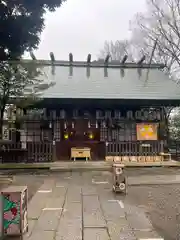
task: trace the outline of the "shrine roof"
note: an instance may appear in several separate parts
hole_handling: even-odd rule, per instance
[[[44,98],[56,98],[85,99],[132,99],[167,100],[180,100],[180,86],[163,71],[164,65],[160,64],[147,64],[127,63],[123,64],[116,61],[106,64],[100,61],[95,61],[88,64],[84,62],[55,61],[52,65],[52,62],[43,60],[39,61],[33,61],[38,65],[42,66],[44,81],[54,82],[54,85],[42,93]],[[33,60],[23,60],[25,64]]]

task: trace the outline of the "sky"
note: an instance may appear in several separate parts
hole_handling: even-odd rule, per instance
[[[105,40],[114,41],[124,39],[130,37],[129,22],[137,12],[145,11],[145,0],[67,0],[62,6],[52,13],[47,13],[45,17],[45,28],[41,36],[41,42],[38,49],[35,53],[37,59],[49,59],[49,52],[54,52],[56,60],[67,60],[70,52],[72,52],[75,60],[86,60],[88,54],[91,53],[93,60],[97,59],[98,53],[103,47]]]

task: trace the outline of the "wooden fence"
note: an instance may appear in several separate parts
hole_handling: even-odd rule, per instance
[[[178,140],[174,141],[169,141],[168,148],[169,146],[169,151],[171,154],[172,159],[175,160],[180,161],[180,141]]]
[[[38,142],[36,143],[32,142],[28,142],[27,145],[27,151],[28,153],[27,162],[49,162],[53,161],[53,159],[52,142]]]
[[[14,143],[10,141],[0,141],[0,163],[17,162],[48,162],[53,161],[53,148],[52,141],[46,142],[28,142],[24,144],[22,143]],[[159,153],[164,151],[164,142],[160,141],[148,141],[144,142],[138,141],[132,141],[130,142],[109,142],[106,146],[106,156],[155,156],[159,155]],[[180,160],[180,141],[171,141],[169,144],[169,150],[172,155],[172,159],[176,160]]]
[[[53,160],[52,147],[52,142],[34,142],[20,143],[16,143],[9,141],[1,141],[0,144],[0,162],[3,163],[10,163],[37,162],[49,162]]]
[[[164,143],[159,141],[148,141],[144,142],[138,141],[134,141],[130,142],[109,142],[106,147],[106,156],[155,156],[159,155],[160,152],[163,152],[164,148]]]

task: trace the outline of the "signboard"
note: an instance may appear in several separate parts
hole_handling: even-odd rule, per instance
[[[9,140],[9,130],[7,126],[3,126],[2,129],[3,137],[2,135],[3,140]]]
[[[144,140],[157,140],[157,132],[158,124],[147,124],[141,123],[136,125],[137,135],[137,140],[141,141]]]

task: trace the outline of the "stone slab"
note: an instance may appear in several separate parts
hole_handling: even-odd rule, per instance
[[[74,186],[70,186],[68,189],[66,197],[66,201],[71,203],[72,202],[81,202],[81,187]]]
[[[52,191],[52,186],[55,184],[54,181],[50,180],[46,180],[41,186],[33,197],[28,205],[28,217],[29,219],[33,219],[35,220],[39,218],[43,208],[46,206],[46,203],[48,199],[52,194],[51,189]],[[43,192],[38,192],[38,191],[42,191]],[[47,191],[51,190],[50,191],[50,192]]]
[[[124,208],[123,210],[117,202],[109,201],[107,199],[105,200],[100,200],[101,204],[105,218],[107,221],[110,220],[114,220],[122,218],[125,218],[125,213]]]
[[[36,220],[40,217],[42,210],[44,206],[43,205],[41,206],[34,206],[28,207],[28,219],[31,220]]]
[[[65,200],[65,196],[64,196],[57,198],[56,196],[56,198],[52,196],[53,197],[48,198],[45,205],[45,208],[62,208]]]
[[[111,235],[111,239],[116,240],[137,240],[137,239],[132,231],[125,231],[120,233],[118,238],[112,237]]]
[[[67,190],[68,186],[68,182],[66,180],[65,181],[63,177],[62,179],[58,179],[55,183],[55,188],[59,188],[57,189],[62,188],[63,190],[63,188]]]
[[[133,231],[131,229],[127,229],[123,231],[118,231],[120,230],[112,232],[109,233],[110,237],[110,239],[115,240],[137,240],[136,236],[135,236]]]
[[[28,220],[28,232],[25,233],[24,236],[25,239],[31,236],[32,233],[37,222],[37,220]]]
[[[66,201],[64,207],[64,211],[62,213],[62,217],[66,218],[67,219],[73,220],[76,219],[74,220],[78,219],[82,220],[82,207],[81,203],[77,202],[72,202],[70,203]]]
[[[125,202],[124,207],[124,209],[127,215],[135,215],[140,214],[146,216],[145,213],[144,206],[142,205],[138,205],[140,206],[136,205],[130,204],[127,202]]]
[[[141,240],[140,239],[144,240],[143,239],[161,240],[161,237],[156,232],[152,231],[134,231],[135,235],[137,238],[137,239]]]
[[[43,197],[39,197],[35,196],[30,202],[28,205],[28,219],[33,219],[35,220],[39,218],[41,214],[42,210],[45,206],[46,202],[46,198],[43,198],[43,201],[42,198]]]
[[[32,235],[28,238],[24,240],[41,240],[39,239],[48,240],[54,240],[55,234],[55,232],[53,231],[33,231]]]
[[[55,240],[82,240],[82,207],[81,203],[77,202],[70,202],[70,201],[66,199],[64,207],[64,211],[62,213],[58,226]]]
[[[101,211],[100,203],[98,197],[99,196],[93,195],[89,196],[83,196],[83,208],[84,226],[87,227],[105,227],[106,225],[102,210]]]
[[[86,195],[84,196],[88,195],[86,196],[91,195],[97,195],[98,194],[96,186],[86,185],[87,186],[83,186],[82,189],[82,195]]]
[[[108,227],[110,238],[110,239],[115,240],[137,240],[137,239],[132,229],[128,227],[126,227],[123,229],[118,228],[118,224],[115,228],[113,226],[113,228],[109,226]]]
[[[60,221],[56,234],[55,240],[82,240],[82,221],[79,219],[72,219],[65,217],[61,217]]]
[[[85,228],[84,231],[84,240],[110,240],[109,236],[108,235],[107,229],[105,228]]]
[[[129,223],[126,218],[122,218],[115,220],[107,221],[107,226],[108,228],[110,233],[113,233],[115,231],[123,231],[129,229],[130,229],[130,227]]]
[[[114,240],[120,240],[118,239],[125,240],[136,240],[136,238],[132,229],[129,225],[128,221],[124,218],[120,218],[122,219],[112,221],[108,221],[107,224],[108,231],[111,239]]]
[[[145,215],[146,214],[139,213],[136,215],[127,215],[127,219],[132,229],[137,230],[149,231],[153,230],[153,229],[152,225],[148,219]]]
[[[55,231],[57,229],[60,218],[61,210],[57,210],[57,211],[52,210],[50,211],[43,211],[41,215],[36,224],[35,229],[35,230],[40,231]]]
[[[41,191],[45,191],[52,190],[52,189],[55,185],[55,180],[51,179],[45,179],[44,183],[41,185],[38,191],[40,190]]]
[[[101,212],[99,211],[95,211],[93,212],[93,211],[88,213],[84,213],[84,226],[87,227],[104,227],[106,226],[105,221],[103,217]]]
[[[56,186],[53,190],[51,196],[55,198],[60,197],[62,198],[63,197],[66,195],[67,188],[65,187],[56,187],[58,186],[62,186],[60,184]]]

